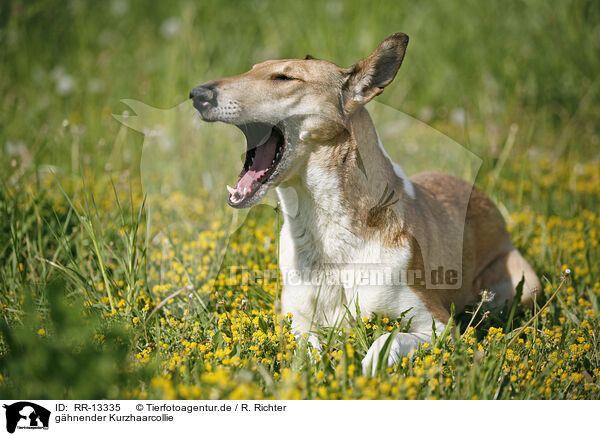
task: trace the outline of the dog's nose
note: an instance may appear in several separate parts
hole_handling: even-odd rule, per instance
[[[210,106],[214,106],[216,101],[216,90],[210,86],[202,85],[193,89],[190,93],[190,99],[192,99],[194,107],[199,110],[208,108]]]
[[[213,99],[215,93],[214,88],[207,86],[201,85],[193,89],[190,93],[190,98],[195,100],[204,101],[209,101]]]

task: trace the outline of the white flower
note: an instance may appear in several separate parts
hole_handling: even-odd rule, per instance
[[[15,142],[9,141],[8,140],[5,144],[5,148],[6,152],[9,156],[18,156],[22,154],[22,153],[25,149],[25,143],[20,140]]]
[[[66,72],[62,66],[58,66],[53,69],[51,75],[55,82],[56,86],[56,90],[59,95],[66,96],[72,93],[75,87],[76,83],[74,78]]]
[[[128,10],[129,8],[129,4],[127,0],[113,0],[110,6],[110,12],[115,16],[121,16],[125,14]]]
[[[482,302],[485,303],[489,303],[493,301],[495,297],[495,293],[493,291],[487,290],[485,290],[481,292]]]
[[[176,17],[170,17],[161,24],[160,28],[160,32],[162,36],[166,39],[171,39],[176,36],[180,32],[181,26],[181,21]]]
[[[461,126],[463,126],[466,120],[467,115],[465,110],[462,108],[455,108],[451,110],[450,114],[450,118],[452,122],[456,125]]]

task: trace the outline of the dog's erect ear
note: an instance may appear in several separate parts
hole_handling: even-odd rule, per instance
[[[408,36],[402,33],[397,33],[385,39],[375,50],[371,55],[363,59],[347,70],[348,75],[344,84],[344,88],[346,112],[350,114],[357,105],[363,105],[382,92],[385,87],[394,79],[404,57],[406,48],[409,40]]]

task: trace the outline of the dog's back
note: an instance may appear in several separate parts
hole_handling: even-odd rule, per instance
[[[432,264],[432,259],[445,259],[445,266],[454,253],[454,264],[461,268],[461,287],[457,290],[431,290],[417,284],[415,289],[427,300],[433,300],[431,304],[448,313],[452,302],[459,311],[467,304],[477,300],[477,293],[484,289],[492,290],[495,294],[494,305],[502,306],[504,302],[513,298],[516,287],[523,276],[525,277],[523,288],[523,302],[528,303],[531,299],[531,293],[542,288],[536,274],[514,246],[507,230],[505,221],[497,208],[488,196],[480,190],[463,180],[449,174],[436,172],[424,172],[411,177],[419,200],[412,212],[407,216],[407,220],[421,222],[412,228],[413,235],[419,245],[417,258],[413,262],[413,266],[418,268],[421,262]]]

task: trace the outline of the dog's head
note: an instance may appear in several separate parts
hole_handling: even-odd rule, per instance
[[[244,165],[233,188],[229,188],[228,203],[235,208],[248,207],[258,203],[265,195],[270,187],[277,185],[297,172],[306,161],[312,149],[320,144],[326,144],[338,135],[346,131],[348,118],[360,107],[382,92],[384,88],[393,80],[402,62],[408,41],[407,34],[397,33],[384,40],[371,55],[349,68],[342,68],[328,61],[315,59],[310,56],[300,59],[272,60],[255,65],[250,71],[239,75],[215,80],[194,88],[190,94],[194,106],[204,121],[220,121],[236,125],[245,134],[247,141]]]

